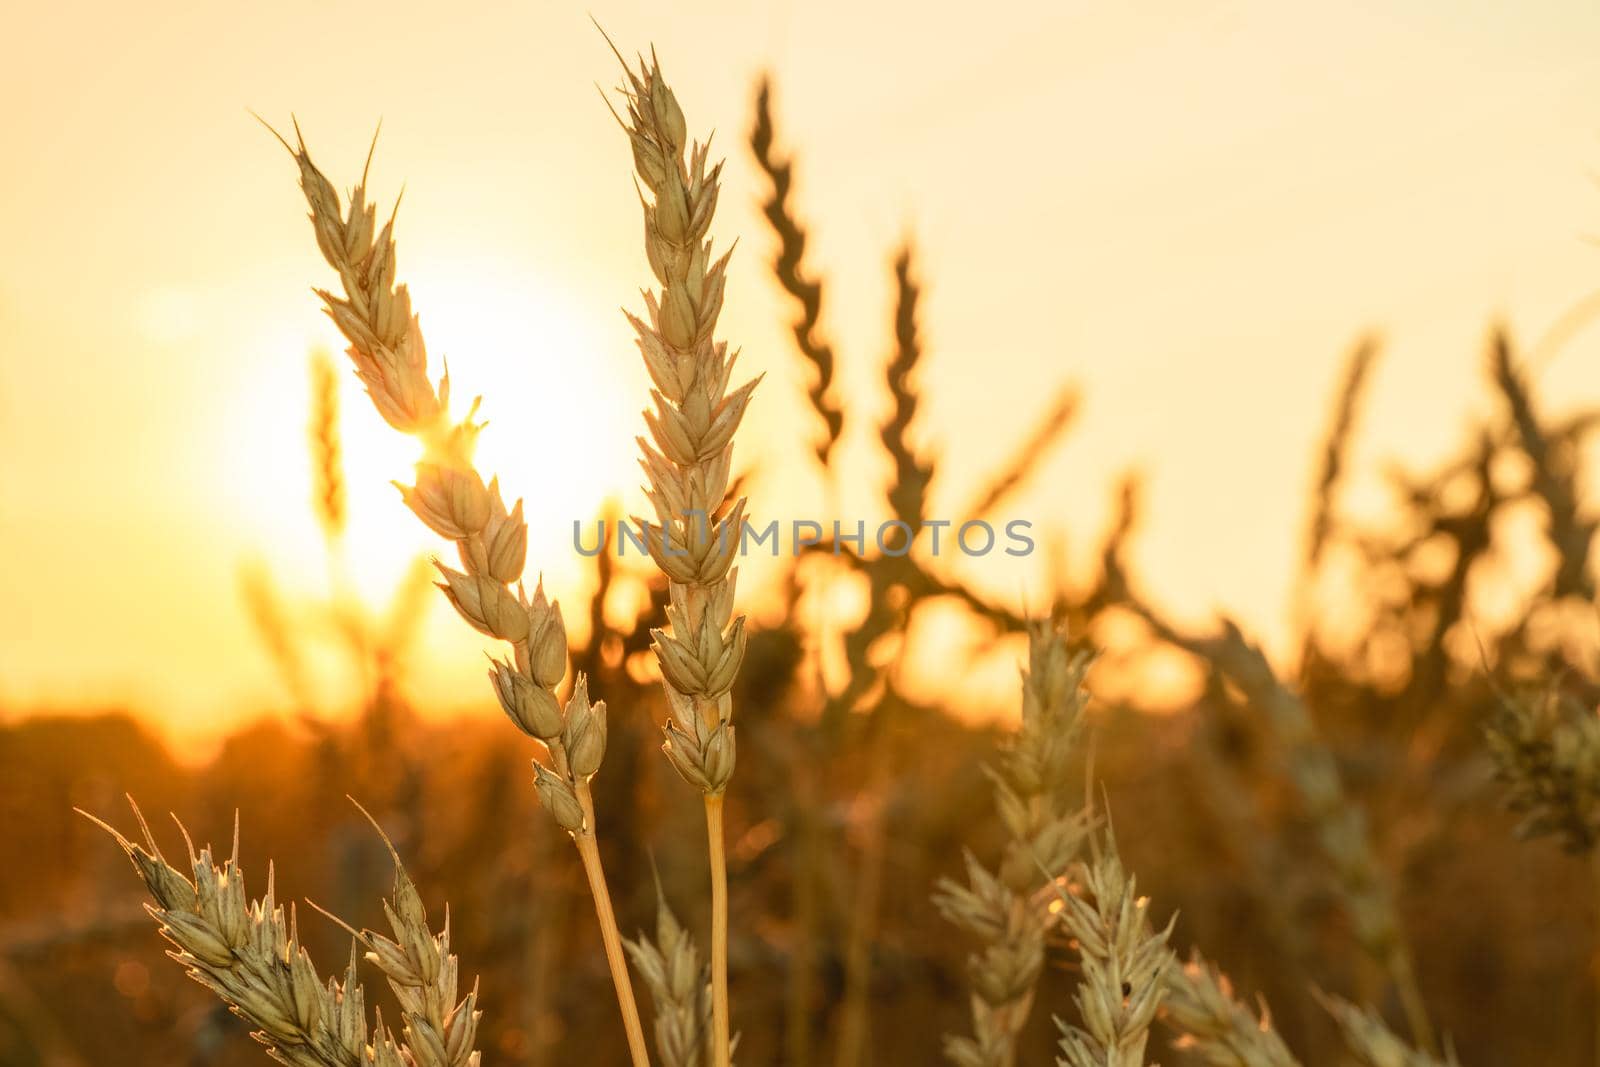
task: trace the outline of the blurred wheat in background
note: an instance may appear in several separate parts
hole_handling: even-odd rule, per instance
[[[0,1066],[243,1064],[263,1053],[294,1067],[475,1067],[480,1064],[889,1064],[1288,1067],[1600,1062],[1600,622],[1595,609],[1591,441],[1600,410],[1543,394],[1538,368],[1583,327],[1583,305],[1526,352],[1500,323],[1484,328],[1483,398],[1452,458],[1433,470],[1387,469],[1387,520],[1352,519],[1344,499],[1383,338],[1353,343],[1311,471],[1288,641],[1174,618],[1129,559],[1141,523],[1142,473],[1121,475],[1089,569],[1063,564],[1012,602],[995,597],[934,546],[945,524],[1005,517],[1094,398],[1069,380],[1036,383],[1015,423],[985,430],[1009,450],[978,480],[958,478],[925,423],[936,346],[925,327],[931,294],[913,235],[883,250],[881,396],[860,397],[841,383],[862,342],[832,334],[833,274],[818,260],[796,175],[816,161],[782,139],[774,84],[757,85],[737,189],[650,51],[628,61],[608,104],[628,151],[643,236],[652,285],[627,317],[649,381],[640,425],[584,427],[585,436],[533,457],[534,483],[514,488],[482,473],[477,445],[515,421],[540,422],[571,401],[553,351],[536,395],[495,395],[492,428],[434,366],[397,259],[398,206],[382,215],[370,191],[377,143],[347,194],[314,163],[298,125],[281,140],[297,167],[316,247],[338,284],[316,292],[378,417],[419,449],[399,501],[454,552],[417,561],[383,604],[359,587],[346,432],[374,412],[341,410],[346,368],[313,351],[304,445],[283,441],[282,463],[307,463],[326,570],[321,596],[262,561],[241,567],[238,592],[288,704],[231,732],[205,760],[181,762],[150,722],[129,714],[37,716],[0,725],[0,940]],[[594,438],[638,435],[649,559],[585,554],[585,599],[562,606],[546,592],[531,530],[559,516],[548,481]],[[800,518],[804,507],[733,445],[779,409],[832,517],[853,475],[842,458],[858,428],[888,475],[877,506],[900,540],[849,539],[837,529],[740,584],[736,537],[749,512]],[[763,258],[793,349],[744,358],[719,335],[734,240],[716,213],[730,195],[759,200],[769,233],[743,235],[741,255]],[[410,681],[431,585],[486,642],[488,683],[447,709],[421,708]],[[953,681],[995,655],[1022,668],[994,694],[1002,719],[974,716]],[[165,832],[142,811],[181,815]],[[1047,491],[1082,498],[1085,481]]]

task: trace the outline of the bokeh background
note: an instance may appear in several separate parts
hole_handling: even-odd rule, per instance
[[[983,514],[1032,521],[1041,547],[1032,557],[782,560],[755,565],[740,590],[759,630],[737,703],[750,717],[733,810],[737,1012],[746,1063],[933,1063],[940,1028],[963,1029],[963,944],[928,903],[931,881],[998,842],[980,762],[1015,714],[1019,619],[1050,610],[1100,649],[1097,760],[1125,852],[1159,905],[1273,1013],[1309,1063],[1334,1062],[1311,984],[1394,1007],[1352,942],[1268,734],[1246,701],[1126,609],[1134,596],[1193,633],[1234,616],[1305,693],[1369,819],[1396,886],[1430,1002],[1467,1063],[1576,1062],[1592,1043],[1592,895],[1582,861],[1513,837],[1478,736],[1501,688],[1557,675],[1592,696],[1597,631],[1587,539],[1552,536],[1549,477],[1592,515],[1600,262],[1596,252],[1600,11],[1586,5],[1240,3],[1034,6],[611,4],[593,12],[625,50],[655,46],[691,120],[728,158],[718,237],[738,237],[723,324],[748,373],[767,374],[739,446],[755,516],[884,521],[898,474],[880,425],[913,411],[908,449],[930,469],[928,515],[962,521],[1009,468],[1022,474]],[[648,280],[626,145],[595,91],[616,81],[616,62],[583,10],[562,5],[280,4],[258,9],[176,3],[36,7],[14,19],[0,65],[0,139],[11,147],[0,198],[0,909],[0,1064],[253,1063],[248,1038],[162,959],[121,855],[70,809],[116,815],[124,791],[220,844],[241,811],[246,867],[357,922],[375,922],[385,856],[343,797],[356,794],[390,826],[434,903],[450,899],[466,971],[483,973],[491,1061],[555,1064],[582,1047],[600,1063],[611,1007],[576,864],[533,804],[525,745],[494,709],[476,639],[422,580],[434,543],[392,491],[417,455],[378,420],[345,370],[308,286],[326,283],[286,154],[249,114],[300,127],[335,182],[355,182],[380,119],[372,186],[384,203],[400,194],[400,269],[460,395],[485,395],[481,462],[529,504],[530,561],[565,604],[579,664],[615,710],[601,827],[625,928],[650,921],[652,854],[688,920],[701,893],[698,816],[652,747],[659,704],[643,649],[655,591],[637,566],[603,568],[572,551],[571,523],[640,509],[633,439],[648,386],[620,311]],[[763,75],[823,302],[845,432],[824,468],[811,451],[821,437],[762,205],[771,188],[748,144]],[[888,389],[897,249],[913,249],[921,344],[909,394]],[[1550,449],[1534,457],[1490,368],[1497,335]],[[873,1021],[858,1048],[841,1023],[864,997]],[[1072,975],[1057,972],[1040,1003],[1067,1011]],[[318,471],[336,471],[345,504],[330,514]],[[325,963],[342,951],[333,928],[315,933]]]

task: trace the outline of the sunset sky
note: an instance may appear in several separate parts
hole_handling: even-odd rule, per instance
[[[764,274],[773,246],[756,207],[766,191],[745,150],[757,74],[773,72],[782,144],[798,153],[798,205],[815,228],[808,264],[829,280],[827,328],[839,346],[853,468],[840,513],[876,522],[885,467],[870,448],[889,340],[890,250],[912,234],[927,287],[919,437],[942,457],[935,512],[954,512],[1069,379],[1085,392],[1080,424],[1006,513],[1067,532],[1075,561],[1085,565],[1119,474],[1135,466],[1148,476],[1148,512],[1133,558],[1146,586],[1179,617],[1199,621],[1224,608],[1268,634],[1282,633],[1317,443],[1346,350],[1363,330],[1386,336],[1356,452],[1351,508],[1381,515],[1380,464],[1442,457],[1494,402],[1482,385],[1484,336],[1498,316],[1527,344],[1599,285],[1600,11],[1594,4],[1162,2],[1115,5],[599,3],[591,11],[626,51],[654,44],[695,131],[713,130],[728,165],[716,240],[739,239],[722,326],[750,373],[768,372],[741,438],[760,516],[827,519],[809,454],[802,374],[787,344],[791,308]],[[637,500],[634,439],[648,384],[620,312],[649,280],[628,150],[594,88],[615,84],[616,63],[581,5],[368,3],[188,3],[33,5],[12,16],[0,52],[0,137],[7,158],[0,204],[0,712],[99,703],[148,709],[174,734],[198,734],[286,699],[240,605],[240,569],[265,565],[292,598],[326,591],[305,443],[310,348],[337,345],[309,287],[333,282],[317,255],[289,159],[248,112],[285,127],[295,115],[335,184],[351,185],[381,118],[372,190],[385,205],[404,187],[399,256],[435,356],[448,356],[457,396],[485,395],[484,465],[529,502],[533,568],[569,594],[580,573],[569,530],[608,499]],[[344,388],[354,580],[380,601],[417,553],[441,548],[402,508],[388,480],[405,477],[415,451],[380,423],[352,380]],[[441,606],[431,616],[416,689],[438,703],[484,698],[475,641]],[[1578,336],[1537,373],[1536,388],[1556,411],[1600,401],[1600,330]],[[1044,598],[1038,558],[970,569],[1000,599]]]

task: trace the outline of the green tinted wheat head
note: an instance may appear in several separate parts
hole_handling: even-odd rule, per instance
[[[713,1063],[727,1067],[731,1054],[727,969],[727,886],[722,796],[736,764],[731,689],[746,650],[745,617],[732,617],[737,570],[732,567],[743,529],[745,500],[727,501],[734,436],[759,378],[729,390],[737,354],[715,338],[730,251],[715,259],[708,235],[720,189],[721,164],[709,164],[709,145],[689,141],[684,114],[653,55],[633,70],[619,54],[626,82],[620,89],[627,116],[617,116],[630,141],[637,178],[651,196],[642,199],[647,259],[661,289],[644,293],[648,320],[629,314],[651,380],[654,409],[644,412],[650,438],[639,438],[648,494],[658,521],[637,520],[646,533],[652,558],[669,581],[668,628],[651,631],[670,711],[663,750],[678,773],[704,795],[712,881]]]
[[[430,930],[420,894],[406,872],[392,844],[373,819],[395,865],[396,881],[393,899],[382,903],[393,937],[370,931],[351,931],[367,950],[367,956],[384,974],[402,1009],[405,1038],[417,1067],[478,1067],[478,1054],[472,1051],[479,1016],[476,987],[458,1002],[458,962],[450,950],[449,918],[437,935]]]
[[[586,680],[580,673],[564,706],[554,693],[567,671],[567,636],[559,605],[547,599],[540,584],[530,597],[520,581],[525,566],[527,531],[520,500],[508,511],[496,481],[485,482],[472,463],[473,446],[482,425],[473,421],[477,402],[459,424],[450,419],[448,374],[435,386],[429,377],[425,341],[405,284],[397,284],[392,215],[379,229],[374,205],[365,199],[366,173],[351,193],[346,211],[334,186],[313,163],[297,128],[297,144],[284,143],[297,162],[319,250],[340,278],[340,293],[318,289],[327,313],[349,342],[348,354],[376,409],[395,429],[418,438],[426,449],[413,486],[399,486],[404,503],[435,533],[455,543],[462,570],[438,563],[443,593],[472,627],[511,646],[509,657],[493,661],[489,678],[501,705],[515,726],[546,746],[549,764],[534,762],[535,786],[542,804],[575,841],[588,877],[634,1063],[647,1063],[647,1053],[594,833],[595,821],[590,781],[601,766],[607,735],[605,704],[589,700]]]
[[[1355,1060],[1366,1067],[1457,1067],[1454,1054],[1447,1054],[1443,1059],[1411,1047],[1393,1033],[1373,1009],[1356,1005],[1337,997],[1321,996],[1321,1000],[1338,1025],[1346,1049]]]
[[[714,1061],[713,1036],[714,1023],[709,964],[703,964],[690,934],[675,918],[658,884],[658,907],[656,935],[653,941],[641,933],[636,940],[624,942],[630,957],[650,992],[655,1012],[654,1028],[657,1054],[663,1067],[706,1067]]]
[[[1181,1034],[1176,1046],[1191,1049],[1210,1067],[1301,1067],[1273,1028],[1265,1009],[1258,1015],[1236,999],[1227,976],[1194,953],[1187,964],[1174,964],[1168,969],[1162,1010],[1166,1023]]]
[[[370,1033],[354,944],[343,982],[322,979],[299,941],[294,915],[277,903],[270,871],[265,896],[250,900],[238,860],[237,828],[232,857],[218,866],[209,848],[188,852],[192,879],[167,862],[135,807],[145,844],[133,843],[102,821],[89,817],[118,840],[154,899],[147,908],[172,946],[171,957],[257,1029],[253,1035],[275,1061],[294,1067],[478,1067],[476,990],[457,1001],[457,959],[449,950],[448,928],[436,935],[429,930],[421,899],[395,856],[397,884],[394,902],[384,905],[395,931],[395,941],[372,934],[357,934],[400,998],[404,1020],[402,1041],[385,1029],[379,1012]]]
[[[1065,873],[1086,838],[1091,820],[1076,799],[1082,795],[1071,770],[1086,700],[1083,682],[1090,658],[1084,653],[1074,654],[1046,623],[1029,629],[1029,664],[1022,683],[1022,723],[1018,734],[989,771],[995,787],[996,806],[1010,837],[998,869],[992,873],[969,854],[966,858],[968,885],[942,879],[934,901],[945,918],[980,938],[985,947],[969,958],[974,1035],[946,1037],[946,1055],[960,1067],[1004,1067],[1015,1061],[1017,1041],[1031,1010],[1035,986],[1043,965],[1046,935],[1052,926],[1053,879]]]
[[[1234,623],[1225,619],[1221,635],[1203,638],[1181,635],[1143,604],[1134,606],[1163,638],[1201,658],[1239,688],[1262,715],[1285,754],[1289,778],[1315,827],[1318,842],[1334,873],[1358,941],[1366,952],[1386,970],[1400,998],[1412,1036],[1426,1052],[1436,1048],[1434,1032],[1416,980],[1413,958],[1403,933],[1387,875],[1379,861],[1362,811],[1347,795],[1334,756],[1318,732],[1313,717],[1301,696],[1278,678],[1261,649],[1249,641]]]
[[[1588,852],[1600,841],[1600,715],[1552,687],[1542,694],[1506,698],[1486,729],[1487,744],[1506,789],[1508,807],[1524,816],[1517,832],[1523,837],[1554,836],[1570,853]]]
[[[1138,1067],[1144,1063],[1150,1027],[1160,1010],[1180,1036],[1179,1047],[1192,1048],[1213,1067],[1299,1067],[1263,1013],[1259,1018],[1234,999],[1226,977],[1197,957],[1181,967],[1167,946],[1175,919],[1156,929],[1109,832],[1096,832],[1092,811],[1077,803],[1068,761],[1082,733],[1088,654],[1070,652],[1059,634],[1041,622],[1029,628],[1029,669],[1024,673],[1022,726],[990,776],[995,780],[997,806],[1012,838],[998,872],[992,873],[968,854],[968,886],[943,880],[934,899],[947,918],[983,938],[987,948],[972,957],[974,1036],[946,1038],[946,1056],[961,1067],[991,1067],[1016,1063],[1018,1038],[1029,1013],[1049,931],[1058,923],[1077,945],[1083,975],[1076,997],[1081,1026],[1056,1021],[1062,1033],[1060,1063],[1070,1067]]]
[[[1163,929],[1155,930],[1148,919],[1149,900],[1137,895],[1135,880],[1125,869],[1109,834],[1107,844],[1091,862],[1077,864],[1079,892],[1060,891],[1064,926],[1076,943],[1083,975],[1075,995],[1082,1026],[1073,1026],[1058,1019],[1062,1067],[1143,1067],[1150,1028],[1167,990],[1166,977],[1174,961],[1167,944],[1175,917]]]

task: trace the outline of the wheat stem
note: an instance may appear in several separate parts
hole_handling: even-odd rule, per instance
[[[713,1004],[713,1051],[715,1067],[729,1067],[731,1059],[730,1018],[728,982],[728,895],[722,794],[717,793],[704,796],[711,878],[712,923],[711,971]]]
[[[1070,651],[1064,639],[1046,622],[1029,626],[1029,658],[1022,685],[1022,721],[1019,731],[987,773],[995,785],[995,805],[1010,839],[998,868],[992,871],[966,853],[968,885],[941,878],[935,893],[934,903],[946,919],[981,938],[985,947],[969,956],[968,971],[972,986],[972,1036],[946,1035],[945,1057],[956,1067],[1012,1067],[1017,1061],[1017,1048],[1034,1002],[1035,987],[1044,968],[1047,938],[1060,919],[1050,906],[1088,838],[1094,814],[1078,804],[1071,767],[1082,725],[1087,696],[1083,683],[1090,657]],[[1106,1067],[1124,1067],[1121,1061],[1106,1061]]]
[[[591,787],[583,781],[576,790],[584,815],[584,829],[573,836],[589,885],[601,931],[604,948],[624,1025],[632,1063],[637,1067],[648,1067],[649,1059],[644,1032],[628,970],[621,937],[594,833],[595,815]]]

